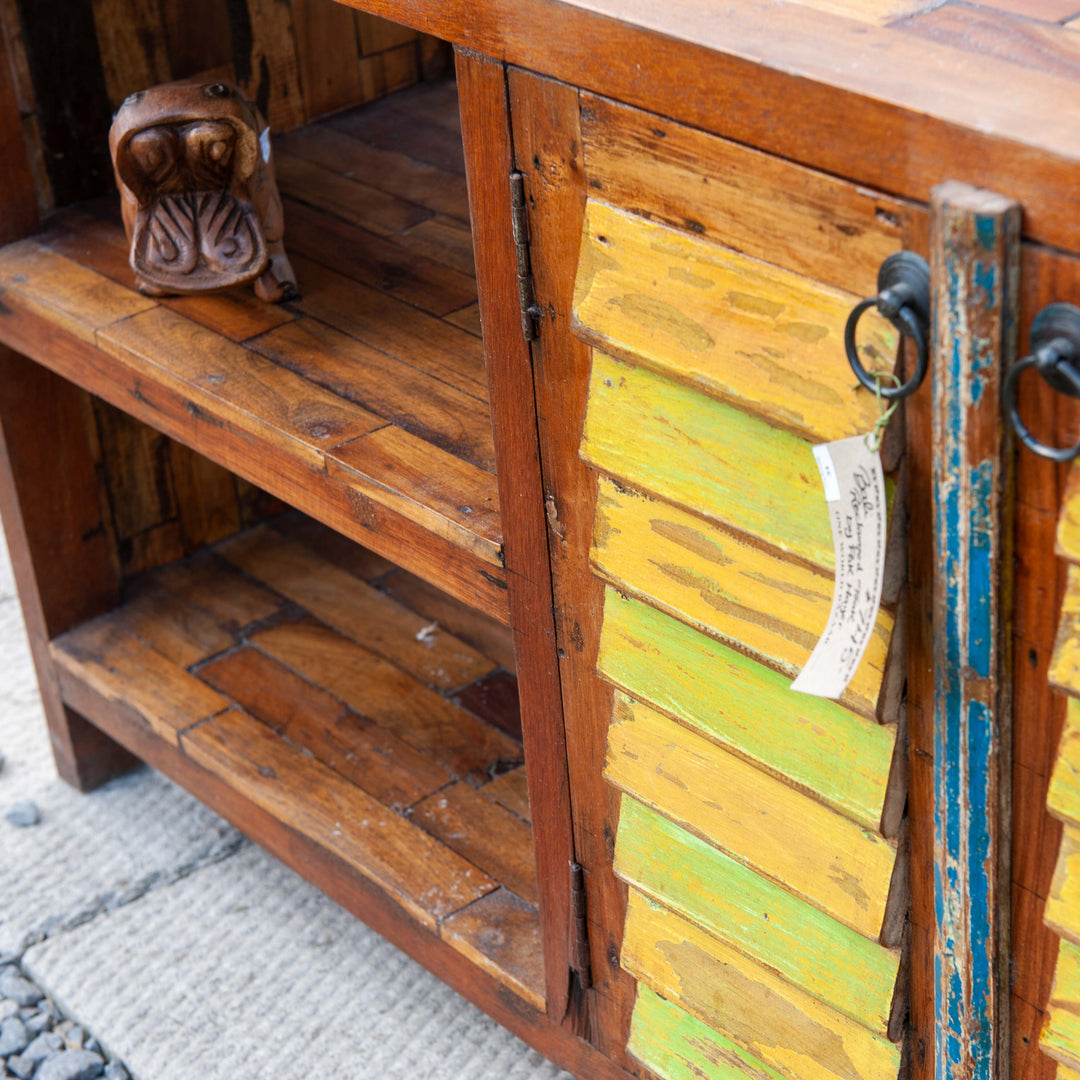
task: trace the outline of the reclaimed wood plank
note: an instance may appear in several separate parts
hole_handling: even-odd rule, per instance
[[[794,678],[800,672],[826,625],[835,585],[830,576],[784,558],[659,499],[655,499],[604,477],[599,482],[591,561],[598,572],[624,594],[634,594],[661,610]],[[849,708],[871,718],[875,717],[893,628],[893,617],[881,610],[865,656],[840,701]]]
[[[507,671],[514,672],[516,668],[513,634],[510,628],[454,599],[416,575],[403,571],[397,571],[385,579],[380,586],[387,594],[428,619],[437,621],[453,634],[496,662]]]
[[[180,443],[172,441],[168,449],[168,458],[177,504],[177,513],[186,553],[191,553],[228,536],[242,527],[234,475],[223,467]]]
[[[374,146],[325,125],[320,124],[305,127],[278,140],[276,145],[281,149],[320,166],[361,180],[365,183],[434,212],[448,215],[466,223],[469,219],[467,187],[463,176],[411,159],[405,155]]]
[[[439,933],[444,940],[521,997],[540,1009],[545,1008],[544,977],[542,959],[540,918],[537,909],[504,888],[486,895],[467,908],[446,919],[440,924]]]
[[[322,0],[291,0],[300,83],[303,94],[305,115],[308,119],[361,103],[365,98],[360,66],[360,51],[355,15],[349,8]]]
[[[94,344],[96,331],[110,324],[157,307],[156,301],[115,283],[67,258],[46,248],[35,240],[24,240],[0,248],[0,296],[8,306],[31,311],[46,318],[87,343]]]
[[[1072,465],[1068,470],[1066,483],[1057,520],[1057,530],[1055,540],[1056,553],[1062,558],[1072,563],[1080,563],[1080,466]]]
[[[444,320],[479,337],[482,337],[482,328],[480,316],[479,304],[468,306],[457,311],[444,315]]]
[[[1069,565],[1065,593],[1062,601],[1059,625],[1048,674],[1049,683],[1069,695],[1080,695],[1080,566]]]
[[[1080,828],[1066,824],[1063,834],[1045,911],[1045,919],[1048,925],[1064,938],[1076,945],[1080,945]]]
[[[870,723],[827,699],[791,694],[787,679],[643,604],[608,589],[604,601],[604,621],[598,660],[598,672],[637,700],[643,700],[702,735],[754,762],[867,828],[875,829],[881,819],[896,734],[894,728]]]
[[[667,1001],[644,984],[640,984],[632,1015],[627,1051],[662,1080],[741,1080],[744,1076],[756,1080],[782,1080],[780,1074],[676,1005]]]
[[[236,708],[183,734],[182,749],[196,762],[284,823],[340,857],[396,900],[411,916],[433,931],[440,920],[497,888],[497,882],[326,766],[291,746],[268,727]]]
[[[259,337],[251,346],[261,355],[452,454],[490,472],[494,472],[494,454],[489,413],[484,402],[430,374],[314,320],[306,319]]]
[[[614,714],[609,728],[605,778],[619,789],[629,793],[864,936],[876,941],[882,931],[897,852],[894,844],[866,830],[763,771],[725,751],[639,702],[616,694]]]
[[[120,627],[112,615],[107,615],[83,625],[55,639],[51,646],[52,657],[59,668],[62,686],[67,679],[85,683],[103,697],[132,707],[156,734],[176,746],[180,731],[228,708],[228,701],[173,662]]]
[[[1058,1005],[1075,1013],[1080,1013],[1080,948],[1066,941],[1060,941],[1055,976],[1050,1000],[1053,1004]],[[1076,1049],[1080,1050],[1080,1043]]]
[[[900,963],[899,951],[871,941],[804,902],[629,795],[622,796],[614,866],[616,874],[634,888],[770,969],[808,994],[874,1031],[884,1031],[888,1024]]]
[[[479,789],[481,793],[517,815],[525,821],[531,821],[526,772],[525,767],[519,767],[504,773]]]
[[[1071,697],[1068,704],[1066,723],[1059,746],[1058,755],[1049,784],[1047,803],[1049,811],[1062,821],[1080,826],[1080,700]]]
[[[638,366],[594,352],[581,454],[593,467],[676,504],[694,508],[696,512],[830,571],[833,567],[834,555],[828,513],[808,441]],[[628,431],[636,433],[633,440],[625,438]],[[748,485],[745,478],[753,476],[756,483]]]
[[[508,736],[471,716],[387,661],[319,623],[309,620],[275,626],[252,635],[251,643],[295,670],[301,672],[359,713],[375,721],[457,778],[472,778],[483,784],[508,763],[521,763],[521,747]]]
[[[532,846],[532,833],[527,823],[484,796],[468,784],[459,781],[418,802],[410,810],[411,819],[518,896],[535,906],[539,898]]]
[[[901,247],[902,223],[912,211],[907,203],[743,145],[597,95],[582,94],[582,138],[590,193],[595,199],[672,226],[837,288],[867,296],[875,294],[879,263]]]
[[[403,810],[451,782],[451,775],[386,729],[354,711],[332,695],[256,649],[246,646],[199,669],[198,678],[228,697],[247,712],[392,809]]]
[[[475,263],[471,232],[469,224],[445,215],[438,214],[404,230],[398,241],[404,249],[424,256],[449,267],[462,275],[475,276]]]
[[[900,1064],[900,1048],[889,1043],[886,1038],[839,1014],[670,911],[631,890],[621,963],[638,979],[791,1080],[895,1080]]]
[[[1047,1012],[1047,1019],[1040,1036],[1040,1049],[1061,1064],[1073,1069],[1080,1069],[1080,1014],[1052,1003]]]
[[[208,614],[185,598],[152,583],[121,606],[112,616],[116,625],[142,640],[179,667],[187,668],[233,646],[235,638]]]
[[[159,5],[153,0],[91,0],[97,40],[109,101],[113,109],[117,109],[128,95],[171,80],[172,74],[166,49],[163,20]]]
[[[588,202],[574,300],[575,330],[596,348],[695,387],[697,391],[744,408],[815,442],[840,438],[869,431],[879,412],[875,396],[854,382],[843,348],[845,322],[858,297],[596,201]],[[860,351],[867,370],[893,370],[900,335],[875,311],[860,323]]]
[[[286,539],[263,525],[219,544],[215,550],[239,568],[302,607],[343,634],[402,669],[425,684],[443,689],[464,685],[495,667],[493,662],[440,628],[426,633],[428,625],[424,618],[303,546]]]
[[[291,512],[276,517],[267,523],[272,529],[289,539],[302,544],[320,556],[356,577],[372,583],[398,572],[394,563],[314,519],[298,513]]]
[[[518,741],[522,740],[521,715],[521,704],[517,681],[514,675],[502,670],[496,670],[449,695],[449,699],[487,723],[502,730]]]

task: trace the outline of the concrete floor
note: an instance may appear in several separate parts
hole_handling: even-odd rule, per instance
[[[0,811],[22,799],[33,799],[41,809],[41,824],[21,830],[0,818],[0,952],[20,951],[29,975],[130,1070],[137,1080],[572,1080],[253,844],[163,776],[145,767],[87,796],[72,791],[56,777],[7,554],[0,535],[0,637],[4,662],[0,680],[0,749],[8,759],[0,775]]]

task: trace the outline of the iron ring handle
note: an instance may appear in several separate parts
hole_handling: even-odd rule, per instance
[[[1056,339],[1042,349],[1018,361],[1010,367],[1003,386],[1003,398],[1006,414],[1021,442],[1032,452],[1044,458],[1057,462],[1069,462],[1080,456],[1080,441],[1071,447],[1052,447],[1039,442],[1032,434],[1020,418],[1016,398],[1016,390],[1021,373],[1035,366],[1045,378],[1047,372],[1062,374],[1061,368],[1065,368],[1070,381],[1077,382],[1074,373],[1068,369],[1071,346],[1062,339]],[[1063,344],[1067,349],[1054,348]]]
[[[916,391],[925,377],[929,361],[927,336],[918,316],[904,297],[900,287],[863,300],[852,309],[845,327],[844,340],[847,359],[860,384],[890,401],[906,398]],[[858,322],[864,312],[875,305],[900,333],[912,337],[916,342],[918,358],[915,371],[910,379],[900,387],[884,386],[864,369],[858,356],[855,337]]]

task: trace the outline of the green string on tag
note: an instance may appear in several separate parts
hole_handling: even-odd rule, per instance
[[[871,431],[866,434],[865,441],[868,450],[872,453],[877,453],[880,449],[886,427],[899,406],[901,399],[895,399],[886,407],[881,391],[882,379],[891,379],[895,387],[900,388],[901,380],[895,373],[882,371],[872,371],[868,373],[874,380],[876,396],[879,410],[879,416]]]

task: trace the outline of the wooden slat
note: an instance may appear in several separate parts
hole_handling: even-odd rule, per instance
[[[303,546],[276,535],[267,527],[259,527],[219,544],[217,551],[239,568],[301,606],[337,630],[406,671],[425,684],[442,688],[460,686],[493,669],[494,663],[442,630],[421,634],[428,625],[423,618]]]
[[[481,782],[489,778],[489,770],[504,762],[521,763],[521,747],[509,737],[479,721],[373,653],[311,620],[281,625],[253,635],[252,643],[306,676],[360,713],[377,723],[457,777],[466,778],[475,775]]]
[[[436,215],[405,230],[399,241],[406,250],[420,254],[450,267],[459,273],[470,276],[475,274],[475,264],[471,234],[468,223],[443,215]]]
[[[542,959],[540,918],[535,908],[506,890],[501,889],[486,895],[472,905],[443,921],[439,928],[440,936],[452,946],[516,993],[540,1009],[545,1008],[544,977]]]
[[[1054,983],[1051,995],[1051,1002],[1075,1013],[1080,1013],[1080,948],[1066,941],[1061,941],[1059,947]],[[1080,1051],[1080,1045],[1076,1048]]]
[[[614,869],[622,880],[773,971],[795,986],[876,1032],[883,1032],[888,1024],[899,967],[899,952],[874,943],[747,868],[637,800],[626,795],[622,798]]]
[[[588,405],[581,454],[594,467],[677,504],[694,508],[697,512],[831,571],[834,555],[827,510],[809,443],[748,414],[646,370],[594,352]]]
[[[599,573],[624,593],[630,593],[794,678],[803,667],[826,624],[834,590],[832,577],[774,554],[681,509],[601,477],[597,501],[592,561]],[[872,719],[876,713],[893,625],[892,616],[882,610],[861,665],[839,701]]]
[[[471,305],[444,316],[445,321],[468,331],[479,337],[483,335],[478,305]]]
[[[897,848],[776,779],[645,706],[617,694],[608,740],[605,777],[619,789],[630,793],[836,919],[874,941],[882,932]]]
[[[1057,554],[1071,563],[1080,563],[1080,466],[1071,466],[1068,471],[1066,485],[1057,519],[1056,546]]]
[[[1059,626],[1048,675],[1050,684],[1069,694],[1080,696],[1080,566],[1069,566],[1065,595],[1062,602]]]
[[[357,104],[365,99],[360,66],[360,53],[355,14],[346,7],[323,0],[292,0],[297,59],[306,118],[311,118]]]
[[[44,247],[35,240],[25,240],[0,248],[0,295],[8,305],[16,305],[41,315],[88,343],[94,344],[96,331],[110,324],[156,307],[156,301],[121,286]]]
[[[1080,827],[1065,826],[1048,898],[1046,902],[1045,917],[1047,924],[1060,935],[1076,945],[1080,945]]]
[[[519,816],[526,821],[531,821],[531,816],[528,797],[527,780],[525,768],[521,767],[505,773],[480,789],[483,794]]]
[[[665,1080],[741,1080],[744,1076],[756,1080],[781,1080],[781,1075],[676,1005],[667,1001],[641,983],[632,1015],[627,1050],[655,1075]]]
[[[291,6],[278,3],[274,0],[244,0],[250,27],[249,35],[233,35],[234,61],[239,86],[251,101],[259,106],[273,130],[287,130],[305,121],[304,100],[300,83],[300,70],[296,49]],[[240,51],[244,44],[248,47],[246,54]]]
[[[522,739],[521,716],[521,702],[516,678],[507,671],[496,670],[449,695],[450,699],[487,723],[504,731],[517,740]]]
[[[265,725],[236,708],[183,734],[181,747],[196,762],[299,833],[339,856],[395,899],[413,917],[434,931],[439,921],[496,888],[498,883],[321,763],[291,746]]]
[[[253,648],[243,648],[200,669],[199,678],[230,698],[244,710],[314,756],[387,807],[405,809],[450,782],[449,774],[389,731],[352,710],[326,692]]]
[[[589,343],[606,352],[642,364],[706,393],[739,405],[814,441],[845,437],[870,430],[878,413],[876,398],[854,381],[843,351],[844,325],[857,298],[717,245],[598,202],[589,201],[574,299],[575,326]],[[897,332],[874,312],[860,322],[860,345],[864,367],[892,371],[898,342]]]
[[[533,905],[539,903],[531,831],[527,824],[468,785],[459,781],[419,802],[411,810],[411,818],[427,831],[497,880],[504,886]]]
[[[666,909],[631,891],[622,955],[623,966],[667,1000],[677,1004],[791,1080],[895,1080],[900,1064],[900,1048],[834,1011]]]
[[[1070,1068],[1080,1069],[1080,1013],[1052,1004],[1047,1013],[1047,1019],[1040,1037],[1040,1049],[1059,1062]]]
[[[875,293],[879,263],[900,247],[901,222],[910,212],[907,203],[678,123],[592,94],[582,94],[582,136],[590,193],[598,200],[699,235],[730,248],[844,290],[868,296]]]
[[[276,532],[308,548],[318,555],[354,576],[373,583],[379,579],[396,572],[395,564],[356,542],[317,521],[302,514],[291,512],[276,517],[267,523]]]
[[[646,701],[701,734],[779,776],[867,828],[876,829],[883,810],[896,729],[866,721],[826,699],[791,693],[787,679],[648,607],[608,589],[604,602],[604,620],[598,664],[600,673],[635,698]]]
[[[1069,700],[1066,723],[1059,746],[1058,755],[1050,782],[1047,801],[1049,811],[1064,822],[1080,825],[1080,701],[1074,698]]]
[[[59,668],[62,686],[66,677],[87,684],[106,699],[131,706],[157,735],[177,746],[179,731],[229,708],[228,701],[173,662],[119,627],[112,616],[106,615],[57,638],[52,645],[52,656]]]

